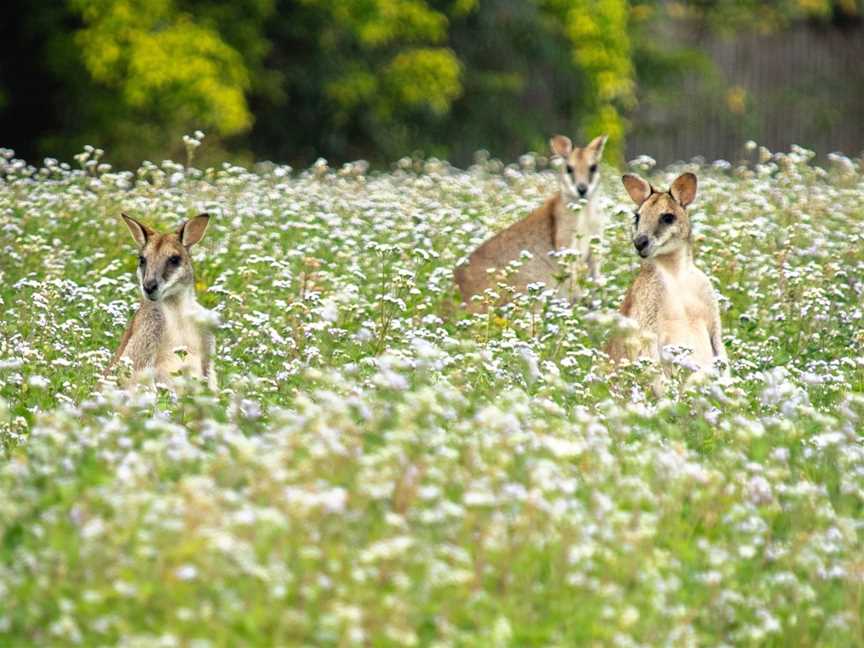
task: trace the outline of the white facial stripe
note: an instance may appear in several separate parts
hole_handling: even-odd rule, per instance
[[[164,278],[165,272],[165,268],[160,272],[149,272],[150,268],[146,264],[143,269],[139,262],[136,272],[142,296],[149,300],[156,301],[177,291],[173,289],[179,284],[181,284],[186,274],[185,269],[182,265],[175,268],[169,275],[167,279]],[[154,279],[157,283],[157,288],[155,292],[152,296],[148,296],[144,288],[144,282],[149,279]]]
[[[174,286],[179,282],[180,278],[183,273],[182,267],[178,267],[171,273],[168,279],[162,285],[162,290],[163,294],[167,294],[171,289]]]
[[[138,266],[136,272],[138,279],[139,284],[139,288],[141,291],[142,295],[146,296],[143,286],[144,280],[144,274],[142,271],[142,267],[139,260]]]
[[[192,285],[194,278],[191,265],[191,260],[181,261],[181,264],[173,268],[167,279],[164,280],[161,287],[161,295],[165,297],[178,292],[188,285]],[[166,261],[166,262],[170,268],[170,261]]]
[[[651,255],[653,256],[657,256],[671,252],[678,248],[683,242],[679,239],[675,239],[671,235],[666,237],[661,241],[655,240],[652,246]]]
[[[599,170],[592,175],[590,174],[581,180],[575,177],[575,173],[571,174],[563,167],[559,177],[559,183],[561,191],[569,197],[574,199],[582,197],[587,199],[591,197],[599,182]],[[588,189],[585,196],[579,196],[578,187],[579,184],[586,184]]]

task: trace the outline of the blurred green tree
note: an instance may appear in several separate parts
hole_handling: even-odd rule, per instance
[[[549,135],[560,132],[578,139],[583,138],[579,117],[584,109],[586,90],[585,78],[573,61],[572,46],[559,17],[541,2],[527,2],[523,0],[483,0],[482,5],[472,11],[451,18],[450,43],[459,56],[465,71],[463,77],[464,93],[453,103],[452,112],[445,121],[424,123],[414,135],[416,146],[436,155],[445,155],[460,165],[469,162],[474,151],[485,149],[504,159],[510,159],[527,150],[547,153]]]
[[[614,54],[613,43],[626,37],[626,13],[601,12],[597,33],[614,23],[618,35],[604,40],[601,32],[591,44],[584,43],[578,29],[570,35],[566,18],[579,15],[579,2],[497,0],[446,2],[372,0],[348,3],[325,0],[302,0],[298,6],[278,10],[270,38],[274,45],[272,66],[284,71],[285,96],[261,102],[255,111],[259,119],[252,135],[252,146],[260,151],[278,141],[278,157],[289,158],[372,156],[374,161],[390,160],[417,150],[466,163],[475,149],[487,148],[502,156],[511,156],[530,148],[545,152],[549,135],[559,130],[584,139],[606,128],[617,142],[611,146],[613,158],[625,129],[618,105],[626,105],[632,84],[626,51],[607,64],[592,58],[591,51],[601,45]],[[611,0],[610,8],[627,7],[623,0]]]
[[[636,95],[631,50],[629,21],[630,3],[626,0],[546,0],[547,6],[559,16],[572,43],[574,60],[586,78],[587,91],[581,117],[582,130],[586,135],[609,134],[606,156],[613,161],[620,161],[627,128],[623,113],[636,105]]]
[[[384,157],[406,152],[412,145],[412,124],[447,118],[454,101],[462,94],[463,65],[447,42],[449,19],[470,9],[474,3],[461,0],[439,9],[425,0],[358,0],[350,3],[339,0],[303,0],[279,3],[267,33],[274,46],[269,65],[282,75],[282,92],[255,101],[259,123],[252,135],[252,146],[258,150],[277,142],[277,154],[284,159],[310,158],[317,155]]]
[[[697,69],[715,94],[735,98],[705,56],[679,36],[684,32],[774,31],[802,19],[837,22],[860,14],[862,0],[488,0],[252,0],[64,0],[52,3],[8,0],[7,17],[0,25],[0,115],[7,141],[26,155],[72,156],[85,142],[107,149],[109,160],[121,166],[135,165],[143,158],[181,155],[180,135],[199,128],[208,132],[205,162],[229,156],[235,159],[269,158],[306,164],[319,155],[337,159],[364,157],[374,162],[390,161],[416,150],[464,164],[479,147],[508,158],[528,149],[545,151],[548,135],[561,131],[581,141],[600,133],[609,133],[608,159],[620,160],[637,99],[662,109],[678,100],[675,89],[686,75]]]
[[[170,150],[178,145],[180,135],[196,128],[202,128],[222,137],[248,132],[253,120],[246,96],[251,87],[250,70],[266,52],[265,42],[260,36],[261,22],[272,10],[271,0],[246,0],[230,3],[183,3],[172,0],[70,0],[70,9],[81,18],[83,27],[74,34],[74,42],[91,82],[111,98],[110,111],[94,115],[98,131],[89,134],[104,142],[114,156],[124,161],[139,158],[153,150]],[[236,47],[225,38],[230,34],[245,47]]]

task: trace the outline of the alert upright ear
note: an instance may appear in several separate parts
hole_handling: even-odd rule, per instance
[[[177,233],[181,243],[185,247],[189,248],[199,242],[203,237],[209,223],[209,214],[203,213],[185,222],[179,229]]]
[[[672,196],[682,207],[686,207],[694,201],[697,189],[697,178],[693,173],[687,172],[679,176],[672,184],[670,191]]]
[[[606,142],[609,136],[604,134],[593,139],[586,148],[591,154],[594,162],[597,162],[601,159]]]
[[[567,137],[562,135],[554,135],[550,140],[550,146],[553,153],[565,159],[572,152],[573,148],[571,140]]]
[[[153,236],[156,232],[152,229],[133,218],[130,217],[125,214],[121,214],[130,232],[139,248],[143,248],[146,244],[149,237]]]
[[[630,197],[637,206],[641,206],[644,201],[648,199],[652,192],[651,185],[639,176],[635,174],[625,174],[622,178],[622,182]]]

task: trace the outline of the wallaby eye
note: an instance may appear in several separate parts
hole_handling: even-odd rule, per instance
[[[571,164],[567,164],[566,167],[566,169],[569,174],[573,174],[574,172],[574,168]]]
[[[669,225],[675,222],[675,215],[670,213],[666,213],[662,215],[660,220],[664,224]]]
[[[146,264],[146,260],[144,256],[139,255],[138,260],[140,266],[144,266]]]
[[[640,219],[640,215],[638,211],[634,212],[634,226],[638,226],[638,225]]]
[[[178,255],[174,255],[169,258],[169,262],[170,264],[175,266],[179,265],[181,261],[181,257]]]
[[[597,165],[596,164],[592,164],[589,168],[589,172],[592,174],[596,173],[597,169]]]

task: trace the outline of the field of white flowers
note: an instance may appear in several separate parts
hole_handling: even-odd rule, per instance
[[[296,171],[284,166],[198,170],[169,162],[116,173],[92,149],[79,156],[80,170],[47,160],[42,168],[29,167],[4,150],[0,166],[0,646],[181,646],[449,646],[702,645],[847,646],[864,644],[864,174],[860,162],[838,157],[818,168],[807,150],[775,155],[762,149],[749,164],[689,164],[701,181],[693,218],[697,261],[719,289],[732,378],[695,385],[679,367],[663,400],[644,396],[654,368],[634,365],[613,372],[601,349],[638,260],[629,241],[633,209],[618,181],[622,169],[605,169],[603,207],[610,212],[604,286],[589,285],[573,307],[538,291],[494,314],[469,316],[458,307],[451,268],[487,236],[533,210],[556,186],[543,157],[527,156],[510,166],[482,157],[466,172],[435,160],[403,160],[387,174],[366,173],[362,164]],[[191,383],[171,391],[124,393],[99,380],[138,298],[134,277],[136,251],[119,212],[168,228],[202,210],[215,215],[195,256],[200,302],[220,315],[217,394]],[[646,157],[630,165],[664,187],[682,168],[654,169]]]

